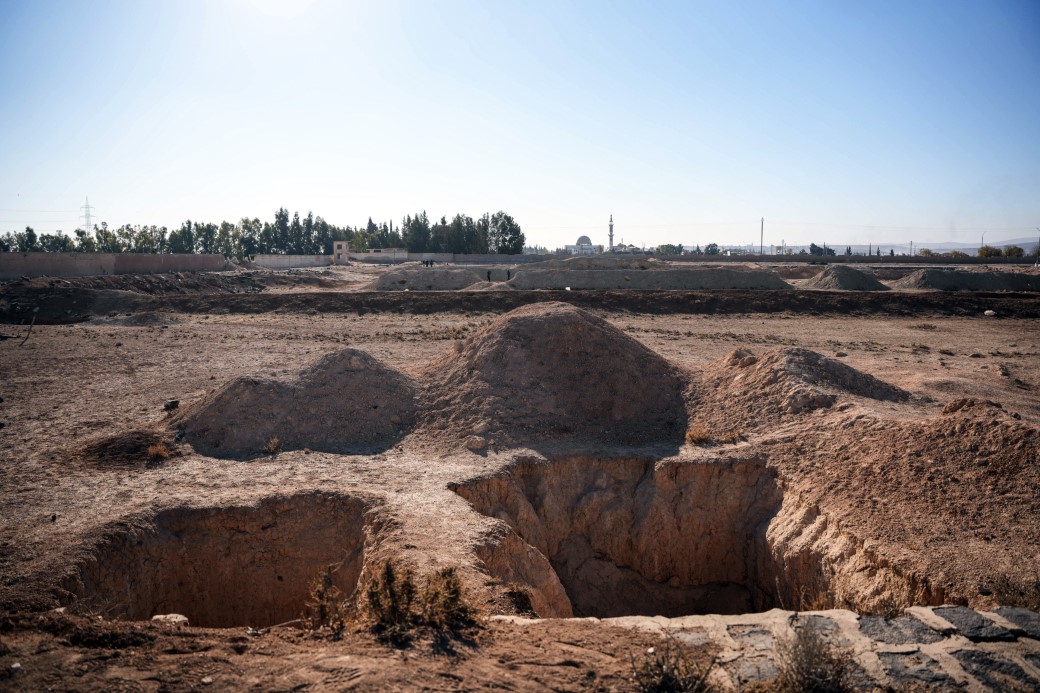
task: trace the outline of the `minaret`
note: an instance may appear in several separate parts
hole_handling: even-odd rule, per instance
[[[612,213],[610,216],[609,229],[609,251],[612,252],[613,250],[613,242],[614,226],[612,217]]]

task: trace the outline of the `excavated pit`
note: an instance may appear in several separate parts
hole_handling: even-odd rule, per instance
[[[673,616],[710,613],[731,614],[761,611],[776,607],[797,608],[823,590],[843,590],[854,599],[846,573],[863,573],[865,558],[854,549],[835,561],[814,541],[833,542],[835,538],[820,528],[817,518],[786,498],[775,474],[761,456],[722,458],[705,462],[628,459],[606,460],[576,455],[554,461],[527,459],[493,476],[477,478],[453,488],[479,512],[504,522],[509,528],[477,551],[489,573],[504,583],[521,585],[530,592],[533,609],[541,617],[654,615]],[[888,576],[877,575],[881,585]]]
[[[146,523],[125,526],[106,535],[65,586],[72,597],[70,603],[111,618],[146,620],[157,614],[177,613],[187,616],[193,625],[208,627],[271,626],[301,617],[313,582],[331,564],[340,565],[333,575],[336,586],[347,596],[354,592],[362,569],[368,531],[365,514],[372,504],[356,497],[315,493],[266,499],[253,506],[168,509],[157,514]]]

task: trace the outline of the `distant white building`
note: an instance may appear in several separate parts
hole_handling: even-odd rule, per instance
[[[574,245],[565,245],[565,251],[571,255],[593,255],[603,253],[603,245],[593,245],[591,239],[585,235],[579,237]]]

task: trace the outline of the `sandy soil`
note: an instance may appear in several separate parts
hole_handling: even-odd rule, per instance
[[[834,603],[868,609],[893,599],[899,604],[952,602],[984,608],[1040,582],[1040,459],[1040,326],[1035,299],[982,295],[900,294],[846,295],[789,291],[765,313],[733,296],[687,295],[685,312],[674,295],[645,313],[654,296],[573,296],[610,325],[686,374],[683,428],[704,424],[705,441],[581,446],[590,461],[646,457],[661,467],[706,464],[718,459],[764,460],[786,504],[770,539],[790,556],[814,555]],[[101,311],[73,324],[36,324],[25,344],[26,324],[0,326],[0,395],[0,603],[7,613],[73,604],[92,588],[83,578],[99,560],[114,560],[113,537],[144,536],[162,512],[251,507],[276,496],[295,508],[308,493],[344,494],[365,506],[364,565],[392,556],[424,569],[457,565],[486,612],[509,611],[502,600],[503,576],[489,569],[503,543],[504,521],[478,513],[450,487],[574,451],[574,442],[560,438],[511,447],[465,416],[466,427],[438,436],[409,433],[376,451],[339,454],[302,449],[247,460],[198,455],[171,427],[179,415],[163,409],[172,398],[187,412],[237,377],[289,380],[327,354],[351,346],[412,378],[430,400],[431,365],[457,354],[526,292],[487,292],[393,299],[331,291],[311,274],[304,281],[241,296],[205,289],[185,298],[154,293],[143,309]],[[230,685],[288,688],[334,674],[348,687],[356,669],[375,687],[458,688],[493,679],[505,687],[578,690],[591,684],[623,689],[628,654],[645,648],[647,635],[550,620],[526,632],[499,622],[481,635],[478,645],[448,660],[423,646],[408,652],[390,650],[357,633],[335,644],[289,630],[242,643],[240,631],[147,631],[147,636],[92,649],[67,633],[94,627],[75,620],[52,625],[17,619],[0,631],[39,673],[33,684],[93,688],[124,677],[142,688],[189,689],[211,675]],[[905,401],[874,399],[790,370],[771,371],[785,349],[804,348],[910,393]],[[173,457],[160,463],[111,452],[111,442],[132,431],[169,442]],[[55,307],[81,288],[47,283],[8,290],[7,302],[50,296]],[[755,369],[762,382],[779,383],[759,401],[743,383]],[[327,559],[317,546],[292,555],[320,566]],[[688,309],[696,301],[731,307],[712,315]],[[292,510],[320,533],[324,518]],[[136,560],[129,541],[121,559],[130,571]],[[223,561],[216,549],[196,558],[207,563]],[[781,404],[804,395],[806,406]],[[815,548],[793,547],[799,536]]]

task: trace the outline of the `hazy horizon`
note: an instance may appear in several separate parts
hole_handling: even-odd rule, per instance
[[[1033,237],[1040,220],[1040,8],[1036,2],[795,3],[745,2],[579,3],[379,2],[217,0],[205,3],[111,2],[8,2],[0,5],[0,87],[6,105],[0,116],[0,234],[30,225],[39,233],[76,229],[84,197],[89,195],[98,222],[179,226],[184,219],[212,222],[250,217],[270,220],[278,207],[321,215],[338,226],[391,221],[425,210],[432,218],[506,210],[521,224],[529,244],[557,248],[585,234],[606,245],[608,215],[615,215],[615,243],[758,245],[760,217],[765,217],[765,244],[971,243]]]

